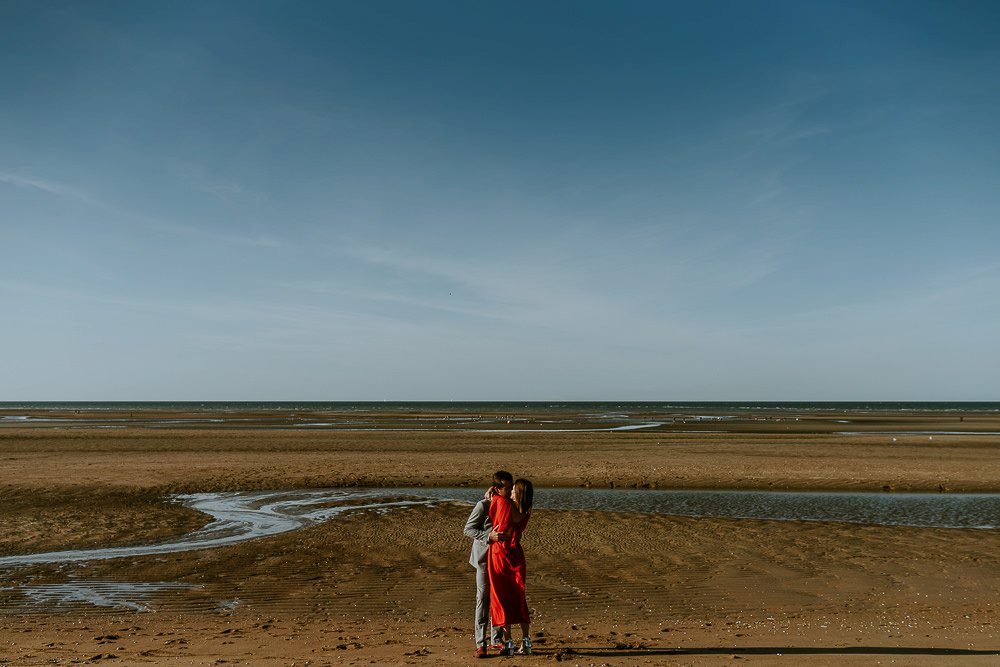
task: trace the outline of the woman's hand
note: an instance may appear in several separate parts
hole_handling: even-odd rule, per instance
[[[503,542],[507,540],[510,536],[510,531],[498,532],[500,531],[493,530],[489,536],[488,541],[491,542]]]

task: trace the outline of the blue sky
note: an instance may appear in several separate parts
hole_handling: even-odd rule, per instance
[[[993,2],[161,2],[57,2],[0,0],[0,342],[4,350],[0,400],[998,400],[1000,363],[1000,8]]]

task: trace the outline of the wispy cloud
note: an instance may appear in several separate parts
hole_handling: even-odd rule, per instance
[[[238,199],[247,200],[258,203],[266,202],[270,199],[266,194],[249,189],[235,182],[218,180],[206,180],[199,181],[196,187],[201,191],[227,199]]]
[[[367,287],[359,287],[346,284],[342,281],[323,280],[287,281],[283,285],[292,293],[302,293],[324,297],[332,297],[349,301],[403,306],[474,318],[494,319],[495,312],[489,308],[470,306],[465,299],[442,298],[438,299],[427,298],[397,291]]]
[[[1000,333],[1000,269],[1000,264],[992,263],[929,275],[921,282],[887,292],[870,292],[852,301],[830,305],[820,305],[755,321],[748,320],[732,327],[723,334],[726,338],[759,341],[772,341],[776,337],[799,340],[803,346],[850,345],[862,340],[878,340],[891,347],[903,341],[934,341],[988,338],[995,339]]]
[[[18,187],[38,190],[55,196],[72,199],[88,203],[97,204],[95,200],[83,191],[61,183],[46,179],[5,171],[1,171],[0,176],[0,183],[4,183]]]
[[[250,247],[277,249],[287,245],[284,240],[273,235],[225,230],[199,226],[148,220],[147,218],[146,225],[148,229],[173,235],[187,237],[202,242],[210,242],[225,245],[236,245]]]
[[[234,201],[243,201],[255,204],[261,204],[271,201],[270,194],[248,187],[232,177],[212,172],[203,165],[189,162],[178,162],[171,167],[170,171],[178,180],[195,190],[209,194],[220,199]]]
[[[492,261],[479,257],[465,259],[416,253],[384,247],[354,246],[349,251],[354,257],[383,270],[434,278],[451,287],[450,294],[442,294],[438,302],[457,294],[459,298],[476,305],[470,310],[480,315],[524,326],[569,326],[577,324],[581,318],[590,318],[595,311],[613,312],[618,308],[600,293],[582,290],[579,275],[554,261],[539,261],[530,257],[506,257],[501,261]]]
[[[71,308],[84,308],[88,314],[110,313],[110,317],[98,316],[99,322],[107,322],[115,338],[122,335],[121,328],[124,323],[145,322],[140,329],[153,339],[162,334],[166,338],[185,341],[198,346],[236,350],[270,350],[274,351],[309,350],[319,353],[326,349],[331,340],[364,340],[390,332],[391,336],[412,337],[420,333],[420,327],[374,314],[340,311],[309,304],[261,299],[212,297],[166,298],[137,297],[115,292],[23,281],[0,280],[0,293],[15,302],[37,304],[31,309],[38,314],[32,318],[40,324],[52,320],[52,314],[64,313]],[[165,318],[180,324],[161,330],[156,325]]]
[[[114,204],[86,190],[49,179],[3,171],[0,175],[0,183],[5,183],[11,186],[36,190],[57,197],[77,202],[87,207],[102,211],[133,224],[137,224],[148,231],[187,237],[201,241],[264,248],[279,248],[284,246],[286,242],[276,236],[258,233],[250,233],[218,227],[200,226],[165,221],[149,215]],[[244,191],[247,197],[257,196],[249,191]],[[240,187],[232,184],[231,191],[235,192]],[[225,187],[220,184],[215,185],[220,188]]]

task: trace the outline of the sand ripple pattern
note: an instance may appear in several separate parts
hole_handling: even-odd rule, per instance
[[[539,492],[538,507],[563,510],[637,512],[676,516],[751,519],[825,521],[878,525],[989,529],[997,528],[1000,515],[1000,494],[934,494],[806,493],[737,491],[687,491],[550,489]],[[203,493],[174,496],[175,501],[212,517],[210,524],[175,541],[149,545],[63,551],[0,557],[0,568],[49,563],[63,563],[155,555],[219,547],[295,530],[331,519],[347,511],[370,510],[382,511],[451,501],[474,502],[481,494],[477,489],[413,489],[307,490]]]
[[[995,531],[871,526],[836,523],[683,518],[649,514],[539,508],[524,539],[528,564],[529,604],[539,627],[576,624],[598,617],[612,624],[634,623],[637,617],[669,628],[735,613],[730,622],[770,624],[782,614],[822,613],[834,618],[862,609],[902,608],[915,615],[941,604],[965,606],[985,592],[993,599],[998,562]],[[233,613],[242,618],[290,615],[308,619],[378,619],[466,627],[474,589],[474,571],[468,564],[469,542],[462,532],[469,505],[388,495],[356,497],[354,489],[336,497],[337,518],[257,539],[183,552],[81,562],[43,563],[0,571],[0,613],[39,614],[62,610]],[[308,503],[303,496],[275,498],[273,494],[232,494],[270,508],[272,502],[292,502],[287,511],[299,516],[317,516],[334,508],[324,507],[318,491]],[[386,511],[347,511],[352,508],[378,507]],[[382,500],[398,504],[385,509]]]

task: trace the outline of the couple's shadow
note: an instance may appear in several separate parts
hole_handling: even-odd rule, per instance
[[[807,647],[785,646],[754,646],[663,648],[628,648],[588,647],[540,647],[536,646],[534,654],[540,657],[553,657],[558,661],[571,660],[575,657],[639,658],[644,657],[670,656],[721,655],[731,656],[796,655],[842,655],[933,656],[972,657],[983,656],[1000,656],[1000,648],[983,650],[928,647],[866,646],[825,646]]]

